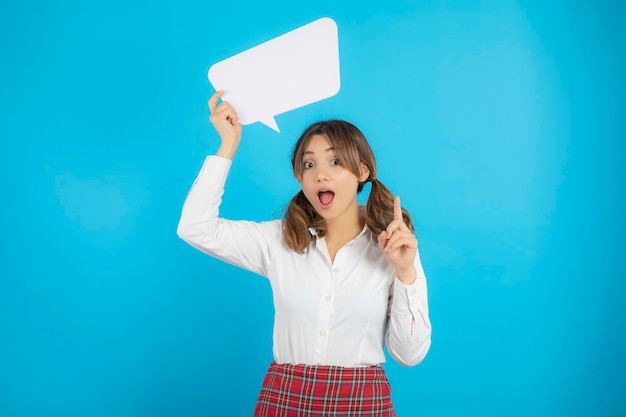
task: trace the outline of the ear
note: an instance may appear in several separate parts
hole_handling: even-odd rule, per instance
[[[360,163],[360,171],[361,173],[358,179],[360,183],[361,182],[365,182],[368,178],[370,174],[370,171],[368,167],[365,163],[361,162]]]

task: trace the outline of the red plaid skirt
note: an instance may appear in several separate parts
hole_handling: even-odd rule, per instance
[[[270,366],[264,380],[254,413],[254,417],[296,417],[300,416],[315,417],[396,417],[391,400],[389,383],[381,366],[351,368],[335,366],[278,364],[273,362]]]

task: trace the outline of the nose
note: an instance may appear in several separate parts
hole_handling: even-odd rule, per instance
[[[316,181],[319,182],[326,181],[328,178],[326,171],[320,168],[319,167],[316,171]]]

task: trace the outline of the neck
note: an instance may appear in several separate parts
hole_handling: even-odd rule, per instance
[[[359,208],[359,206],[355,206],[355,209],[338,218],[331,220],[326,220],[326,231],[325,238],[327,242],[334,242],[339,244],[343,244],[355,238],[363,229],[365,222],[364,215]]]

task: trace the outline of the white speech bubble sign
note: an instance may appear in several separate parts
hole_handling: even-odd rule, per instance
[[[322,18],[212,65],[208,72],[208,78],[215,89],[225,91],[222,99],[228,101],[239,115],[239,124],[248,125],[258,121],[279,132],[274,116],[333,96],[340,90],[338,31],[336,23],[331,18]]]

